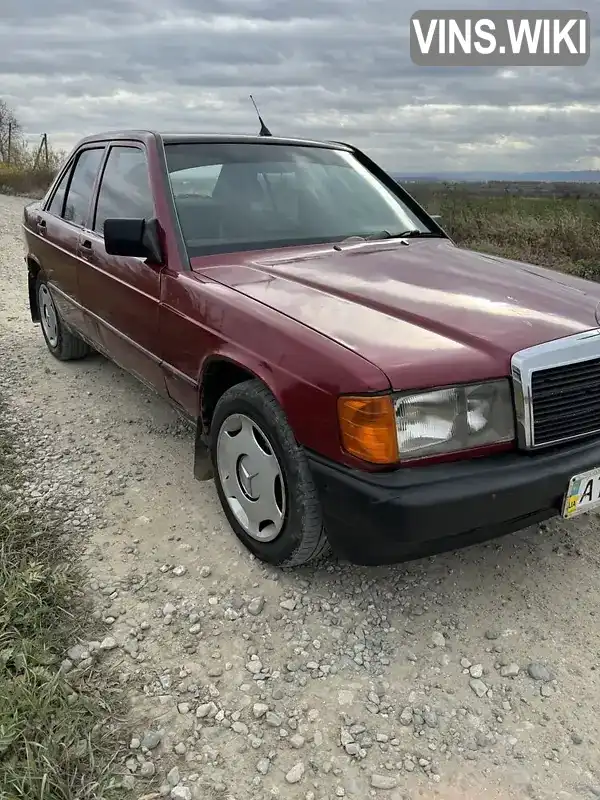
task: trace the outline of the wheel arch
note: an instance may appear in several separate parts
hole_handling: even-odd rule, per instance
[[[219,400],[226,391],[233,386],[249,380],[260,380],[279,401],[280,399],[273,377],[266,364],[250,364],[229,354],[216,353],[207,357],[203,363],[199,379],[199,400],[194,452],[194,475],[199,480],[209,480],[214,476],[208,446],[208,438],[213,414]]]

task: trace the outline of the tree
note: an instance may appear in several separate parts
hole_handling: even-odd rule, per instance
[[[24,145],[22,129],[13,111],[4,100],[0,100],[0,161],[5,162],[14,161],[16,156],[22,153]]]
[[[22,128],[14,112],[7,102],[0,98],[0,165],[8,164],[21,170],[52,173],[56,171],[66,156],[64,152],[56,150],[49,145],[46,134],[43,134],[40,143],[31,145],[27,142]]]

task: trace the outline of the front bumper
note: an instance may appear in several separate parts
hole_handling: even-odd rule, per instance
[[[600,439],[531,454],[517,452],[442,464],[408,467],[385,473],[368,473],[349,469],[307,452],[313,477],[320,496],[325,525],[332,548],[343,558],[360,565],[383,565],[429,555],[487,540],[528,527],[559,514],[569,481],[573,475],[600,466]]]

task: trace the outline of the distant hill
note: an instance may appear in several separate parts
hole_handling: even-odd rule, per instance
[[[400,182],[409,182],[413,181],[424,182],[474,182],[479,183],[487,181],[515,182],[590,183],[600,182],[600,170],[562,171],[558,170],[545,172],[507,172],[467,171],[428,173],[400,172],[393,173],[393,177]]]

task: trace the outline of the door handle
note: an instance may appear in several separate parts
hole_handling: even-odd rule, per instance
[[[94,253],[91,240],[87,239],[81,239],[79,242],[79,248],[81,257],[85,260],[92,261]]]
[[[47,229],[47,225],[46,221],[42,218],[38,218],[37,221],[37,225],[38,231],[41,235],[45,233]]]

